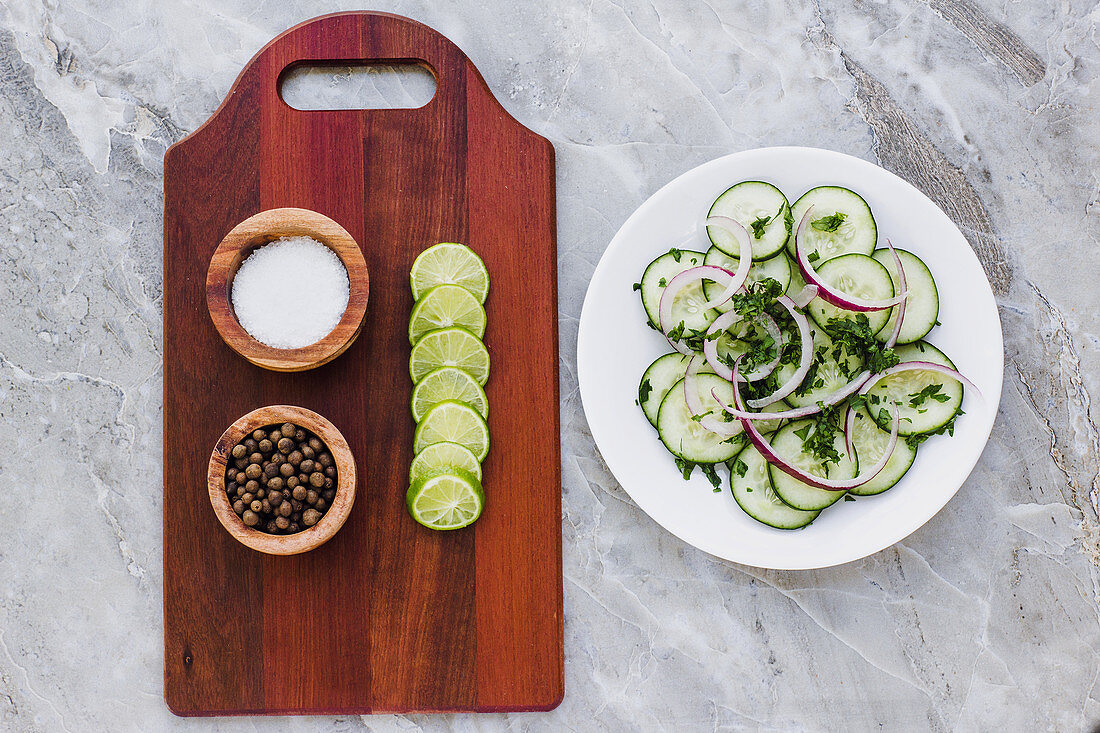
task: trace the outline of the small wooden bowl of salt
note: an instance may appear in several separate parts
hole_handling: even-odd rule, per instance
[[[248,361],[263,368],[284,372],[302,371],[321,366],[343,353],[356,339],[362,327],[368,298],[369,282],[365,258],[353,237],[335,221],[315,211],[297,208],[280,208],[263,211],[236,225],[219,244],[211,259],[206,279],[207,304],[212,321],[225,343]]]

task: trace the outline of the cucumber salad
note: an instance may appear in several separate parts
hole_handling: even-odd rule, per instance
[[[673,350],[652,362],[641,376],[637,402],[687,480],[698,467],[719,493],[722,481],[717,468],[724,465],[734,500],[749,516],[771,527],[788,530],[807,526],[826,508],[842,499],[879,494],[894,486],[912,466],[919,446],[932,435],[951,434],[962,411],[964,387],[978,393],[976,386],[956,370],[949,357],[925,339],[938,323],[939,301],[935,280],[922,259],[885,239],[881,245],[872,211],[860,194],[835,185],[812,188],[791,205],[779,188],[759,180],[734,185],[715,200],[706,218],[707,252],[673,249],[651,261],[636,285],[650,326],[664,335]]]

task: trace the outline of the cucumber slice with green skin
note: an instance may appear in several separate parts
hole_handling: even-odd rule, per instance
[[[772,486],[767,462],[755,447],[750,445],[741,452],[731,463],[737,469],[739,460],[745,467],[745,476],[738,475],[737,470],[730,469],[730,487],[735,501],[749,516],[764,524],[774,528],[787,530],[800,528],[809,524],[819,515],[821,511],[802,511],[791,507],[778,498]]]
[[[891,421],[889,403],[897,404],[900,418],[899,434],[903,436],[934,432],[946,426],[960,410],[963,396],[963,385],[956,380],[936,372],[915,370],[896,373],[879,380],[867,393],[867,410],[883,430],[889,430]],[[928,361],[955,368],[950,359],[937,348],[924,341],[898,346],[894,350],[901,361]],[[922,391],[935,389],[935,385],[940,386],[935,394],[921,398]]]
[[[678,381],[684,378],[690,357],[674,352],[658,357],[643,373],[639,386],[639,404],[650,423],[656,427],[658,414],[661,404],[671,387]],[[701,373],[712,373],[710,366],[703,362],[700,369]]]
[[[861,196],[846,188],[835,186],[822,186],[810,190],[796,201],[791,210],[795,228],[809,207],[814,206],[811,220],[804,233],[807,252],[815,269],[825,261],[844,254],[855,253],[869,255],[874,251],[877,241],[877,228],[870,208]],[[843,220],[832,232],[826,222],[821,220],[838,214],[843,214]],[[787,251],[795,258],[795,239],[793,233],[787,240]],[[818,256],[817,260],[812,256],[815,251]],[[817,222],[822,222],[818,227],[813,226]]]
[[[881,430],[862,407],[856,414],[853,426],[853,445],[859,464],[863,466],[872,466],[879,461],[889,441],[890,434]],[[916,456],[917,449],[911,446],[904,440],[899,440],[885,467],[874,478],[860,486],[851,489],[850,493],[860,496],[869,496],[881,493],[894,486],[910,468]]]
[[[659,330],[659,307],[661,296],[668,282],[682,271],[704,264],[704,253],[685,250],[674,250],[656,258],[647,267],[641,279],[641,299],[651,325]],[[699,307],[707,301],[702,288],[702,281],[696,281],[685,287],[676,297],[673,307],[673,322],[670,329],[683,320],[686,330],[704,331],[717,316],[717,312],[712,309],[704,310]]]
[[[792,406],[801,407],[814,404],[849,383],[862,369],[860,359],[842,347],[841,356],[844,368],[834,358],[834,343],[819,325],[811,329],[813,336],[815,366],[811,368],[803,384],[785,398]],[[797,365],[780,365],[787,370],[797,369]],[[779,380],[785,378],[781,370]]]
[[[908,294],[904,318],[897,343],[904,344],[915,342],[927,335],[937,322],[939,305],[938,293],[935,282],[927,266],[915,255],[907,251],[895,248],[906,276]],[[888,249],[879,249],[872,254],[873,258],[885,266],[893,282],[895,290],[899,287],[894,260]],[[877,338],[883,342],[887,341],[895,326],[897,307],[891,309],[889,319],[876,334]]]
[[[786,460],[813,474],[829,479],[849,479],[857,476],[858,464],[854,457],[847,455],[843,431],[837,431],[833,444],[841,457],[839,463],[828,463],[827,475],[823,464],[812,455],[803,451],[803,439],[795,432],[813,424],[813,420],[800,420],[788,424],[779,430],[770,442],[775,451]],[[775,493],[783,502],[796,509],[807,511],[819,511],[838,501],[846,492],[842,491],[831,491],[810,486],[787,474],[773,465],[769,465],[769,473]]]
[[[770,278],[777,281],[785,292],[790,284],[792,275],[791,264],[788,258],[784,256],[777,256],[760,262],[754,261],[750,268],[746,282],[746,286]],[[722,267],[732,272],[736,272],[739,265],[739,259],[727,254],[716,246],[709,249],[705,256],[704,264]],[[724,290],[712,281],[704,280],[703,285],[704,292],[708,298],[716,297]],[[714,308],[719,312],[725,312],[732,308],[732,301],[728,301]]]
[[[744,181],[733,186],[717,197],[707,216],[725,216],[736,220],[748,230],[752,244],[754,262],[765,260],[779,253],[792,233],[792,222],[789,203],[783,193],[773,185],[762,181]],[[734,258],[740,257],[739,244],[729,232],[719,226],[707,226],[707,232],[712,244]],[[754,228],[754,222],[759,222]]]
[[[704,428],[693,416],[686,403],[683,378],[674,384],[661,402],[657,420],[658,434],[667,449],[675,456],[683,460],[701,464],[712,464],[726,461],[734,457],[744,446],[743,436],[739,434],[729,438],[718,435]],[[733,396],[731,383],[714,374],[700,373],[697,378],[697,388],[704,406],[713,403],[712,388],[728,404],[732,404]],[[722,409],[716,404],[713,415]]]
[[[890,274],[885,265],[872,257],[860,254],[848,254],[832,258],[817,268],[818,275],[827,283],[848,295],[865,300],[888,300],[894,296],[894,285]],[[834,305],[817,296],[807,306],[808,313],[818,325],[825,326],[830,318],[847,318],[855,320],[857,313]],[[865,312],[872,333],[878,332],[890,318],[891,308],[882,310]]]

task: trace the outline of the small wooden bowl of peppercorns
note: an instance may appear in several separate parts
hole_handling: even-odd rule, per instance
[[[325,417],[304,408],[285,405],[261,407],[241,417],[223,433],[212,453],[208,468],[208,492],[215,514],[225,529],[244,545],[266,554],[289,555],[309,551],[329,540],[343,525],[354,502],[356,483],[356,467],[350,448],[340,432]]]

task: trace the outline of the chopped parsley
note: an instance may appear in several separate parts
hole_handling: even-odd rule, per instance
[[[652,386],[649,379],[644,379],[639,386],[639,400],[643,402],[647,401],[649,395],[652,391]]]
[[[887,347],[876,339],[874,333],[870,328],[867,316],[859,312],[854,318],[830,318],[823,329],[834,342],[833,356],[838,364],[843,364],[842,351],[858,357],[872,373],[880,372],[899,363],[899,359],[892,349]]]
[[[766,216],[757,217],[750,225],[755,239],[761,239],[764,235],[766,226],[774,217],[770,215]]]
[[[834,214],[811,221],[811,227],[818,231],[827,232],[831,233],[837,231],[846,218],[846,214],[842,212],[836,212]]]
[[[638,291],[641,290],[642,286],[640,282],[635,282],[632,287],[634,291]]]
[[[683,254],[682,250],[675,248],[670,249],[670,253],[675,261],[679,263]]]
[[[917,407],[923,404],[930,398],[941,403],[947,402],[951,397],[945,394],[939,393],[944,385],[938,383],[931,384],[922,389],[919,393],[910,394],[909,407]]]
[[[746,475],[748,468],[747,464],[739,458],[735,458],[730,464],[729,466],[731,473],[735,474],[740,477],[744,477]]]

